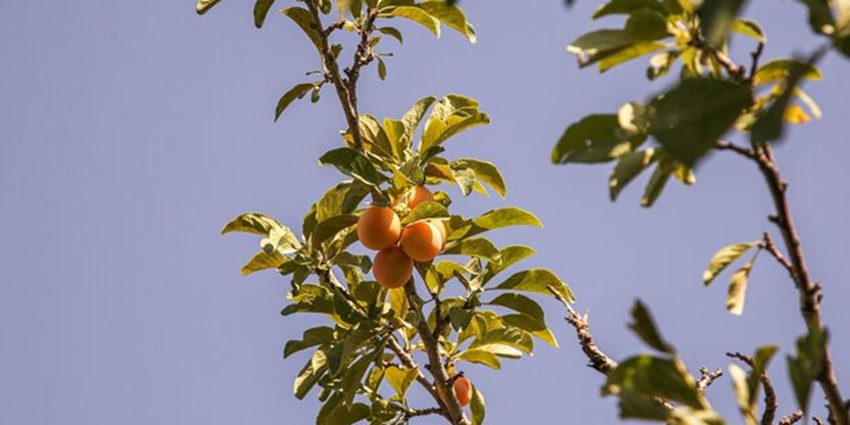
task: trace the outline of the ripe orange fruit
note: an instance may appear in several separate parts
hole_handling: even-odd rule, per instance
[[[399,288],[406,284],[411,277],[413,272],[413,261],[404,253],[402,249],[396,246],[390,246],[379,251],[374,258],[372,271],[378,283],[389,289]]]
[[[452,386],[453,392],[461,407],[467,406],[471,401],[473,390],[471,383],[465,376],[462,375],[457,377]],[[446,405],[446,401],[443,393],[439,386],[437,386],[437,392],[440,399]]]
[[[455,381],[453,385],[453,390],[458,401],[461,406],[467,406],[470,402],[473,394],[473,390],[471,382],[464,376],[459,376]]]
[[[408,207],[413,208],[423,202],[435,200],[433,193],[424,186],[415,186],[413,193],[408,200]]]
[[[415,261],[424,262],[431,261],[438,255],[442,248],[443,244],[443,238],[437,226],[428,222],[420,221],[411,224],[404,228],[402,233],[400,245],[406,254]]]
[[[401,233],[401,223],[398,216],[390,207],[369,206],[359,217],[357,231],[360,242],[366,247],[373,250],[380,250],[393,245],[397,242]]]

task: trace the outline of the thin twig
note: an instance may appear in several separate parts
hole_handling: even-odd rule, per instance
[[[791,263],[779,250],[776,246],[772,238],[768,232],[764,232],[762,240],[759,245],[762,249],[764,249],[769,253],[787,270],[790,275],[792,279],[795,279],[794,271],[794,267]]]
[[[753,84],[756,73],[758,69],[759,63],[760,58],[764,50],[765,44],[764,42],[759,42],[756,50],[751,53],[752,62],[751,63],[750,74],[747,80],[749,84]]]
[[[597,346],[590,331],[590,327],[588,319],[588,312],[583,316],[577,313],[556,289],[550,286],[547,288],[564,306],[567,310],[566,321],[575,328],[577,338],[582,349],[589,361],[589,366],[601,373],[606,375],[617,366],[617,362],[612,359]]]
[[[818,416],[817,418],[817,416],[813,416],[812,418],[816,425],[824,425],[823,419],[822,421]]]
[[[707,389],[712,383],[723,375],[722,369],[717,369],[713,371],[709,371],[707,367],[704,366],[700,368],[701,376],[696,385],[698,390],[701,394],[705,394]]]
[[[756,161],[757,157],[755,153],[750,149],[736,145],[730,142],[721,141],[716,144],[715,148],[719,150],[728,150],[743,156],[751,160]]]
[[[785,416],[778,422],[778,425],[791,425],[795,423],[801,421],[804,416],[802,411],[797,411]]]
[[[430,407],[432,408],[416,409],[412,409],[405,412],[405,418],[408,419],[415,417],[425,416],[429,415],[436,414],[442,415],[443,413],[441,407]]]

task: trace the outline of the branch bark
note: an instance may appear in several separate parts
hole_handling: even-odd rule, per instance
[[[761,425],[771,425],[775,418],[776,412],[778,408],[778,401],[776,396],[775,389],[766,370],[758,377],[765,391],[764,402],[765,406],[765,410],[762,416]],[[752,369],[754,366],[754,361],[752,357],[738,352],[726,353],[727,356],[741,361],[746,364]],[[783,420],[793,417],[795,414],[784,417]]]

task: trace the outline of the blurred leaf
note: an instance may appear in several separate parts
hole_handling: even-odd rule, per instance
[[[744,313],[744,300],[747,294],[747,281],[750,275],[750,271],[753,267],[753,262],[751,261],[735,272],[729,282],[729,293],[726,297],[726,309],[735,316],[739,316]]]
[[[619,399],[618,405],[620,410],[620,418],[624,419],[629,418],[640,419],[663,422],[667,420],[668,412],[663,406],[659,404],[655,398],[633,390],[624,390],[620,389],[617,395]]]
[[[406,393],[419,374],[419,368],[407,369],[403,369],[396,366],[391,366],[386,369],[386,380],[396,391],[403,401],[405,399]]]
[[[196,6],[196,12],[200,15],[204,14],[221,1],[219,0],[198,0]]]
[[[230,232],[243,232],[256,234],[264,236],[268,236],[273,229],[280,229],[284,227],[275,219],[262,213],[256,212],[244,213],[238,216],[226,225],[221,232],[222,235]]]
[[[675,348],[662,337],[649,311],[643,303],[638,300],[633,306],[631,312],[633,322],[629,324],[629,328],[645,342],[649,346],[659,351],[670,354],[674,354]]]
[[[641,206],[646,207],[651,207],[660,195],[665,187],[671,176],[673,171],[669,165],[669,164],[661,162],[657,165],[645,188],[643,196],[641,199]]]
[[[331,150],[320,157],[319,162],[322,165],[332,165],[344,174],[351,176],[369,185],[378,186],[387,180],[387,177],[380,173],[369,159],[357,150],[343,147]]]
[[[831,35],[835,30],[835,23],[828,0],[797,0],[808,8],[810,25],[813,31],[820,34]]]
[[[593,19],[597,19],[608,15],[623,14],[629,15],[637,11],[645,8],[649,8],[658,12],[665,16],[669,15],[669,11],[665,8],[663,4],[655,0],[613,0],[597,8],[593,15]]]
[[[466,14],[458,7],[447,3],[444,1],[440,0],[438,1],[427,1],[417,4],[417,6],[442,23],[465,36],[471,43],[476,43],[475,29],[467,21]]]
[[[753,357],[752,371],[747,379],[747,384],[749,395],[749,405],[756,405],[757,401],[761,375],[766,371],[769,363],[778,350],[778,346],[774,345],[766,345],[768,346],[759,347]]]
[[[734,389],[739,410],[741,414],[744,418],[747,425],[756,425],[759,423],[756,417],[756,405],[750,403],[751,396],[747,381],[746,373],[742,368],[735,364],[729,364],[729,373]]]
[[[763,43],[767,41],[765,33],[761,26],[756,22],[752,20],[742,18],[738,18],[733,21],[730,29],[741,34]]]
[[[759,67],[752,82],[756,85],[761,85],[789,78],[795,70],[802,73],[800,77],[807,80],[816,81],[822,78],[821,72],[815,65],[791,59],[780,59],[771,61]]]
[[[639,355],[625,360],[609,373],[603,390],[603,394],[635,393],[650,397],[660,397],[667,400],[679,402],[686,406],[698,409],[705,408],[707,404],[697,391],[695,381],[687,372],[682,365],[675,360],[655,357],[648,355]]]
[[[415,6],[389,6],[381,9],[380,12],[379,17],[389,18],[390,17],[399,17],[407,19],[419,24],[427,29],[437,37],[440,37],[440,23],[438,19],[432,16],[426,11]]]
[[[387,75],[387,70],[385,62],[380,58],[377,58],[378,64],[377,69],[378,75],[381,80],[385,80]]]
[[[473,386],[473,394],[470,403],[470,407],[472,419],[472,425],[482,425],[484,422],[486,410],[486,405],[485,400],[483,396],[476,386]]]
[[[551,161],[556,164],[564,164],[572,162],[583,163],[589,163],[608,162],[626,153],[630,152],[646,140],[645,135],[631,134],[620,126],[618,116],[613,114],[604,115],[590,115],[569,126],[559,140],[551,155]]]
[[[633,45],[641,41],[640,38],[624,30],[608,29],[603,29],[587,33],[574,40],[567,48],[568,52],[577,56],[580,67],[585,67],[597,62],[606,56],[611,54],[616,51]]]
[[[256,0],[253,13],[254,13],[254,20],[256,28],[260,28],[262,27],[268,13],[275,0]]]
[[[447,247],[442,253],[448,255],[454,254],[461,255],[466,255],[485,259],[498,262],[500,258],[500,251],[492,242],[485,238],[469,238],[447,245]]]
[[[790,69],[786,71],[787,75],[782,84],[782,92],[771,105],[756,121],[751,128],[751,143],[756,144],[778,141],[782,138],[784,131],[784,119],[791,97],[795,92],[804,76],[811,75],[813,65],[819,60],[824,51],[819,51],[810,57],[808,61],[804,62],[793,61],[790,65]]]
[[[309,38],[317,50],[321,52],[322,50],[321,36],[317,30],[313,27],[311,14],[308,10],[300,7],[290,7],[281,10],[281,13],[293,20]]]
[[[679,51],[670,51],[654,55],[650,60],[650,67],[647,68],[647,78],[650,80],[654,80],[662,76],[667,74],[675,62],[679,55]]]
[[[611,200],[615,201],[622,190],[636,177],[651,164],[655,161],[655,150],[650,148],[640,151],[633,151],[621,156],[617,164],[613,169],[609,181],[609,191]]]
[[[703,275],[704,284],[708,286],[716,277],[720,273],[729,265],[749,250],[758,245],[758,241],[753,242],[739,243],[724,247],[717,251],[712,258],[707,269]]]
[[[661,145],[677,160],[690,168],[717,143],[719,139],[730,129],[741,114],[750,104],[751,93],[749,88],[729,81],[703,78],[684,79],[678,86],[654,99],[649,106],[655,113],[649,114],[650,132]]]
[[[531,270],[522,271],[514,274],[505,281],[491,290],[513,290],[540,293],[546,295],[552,295],[547,287],[551,286],[568,302],[575,302],[575,296],[569,287],[562,281],[557,276],[554,272],[546,269],[529,269]]]
[[[666,45],[658,42],[650,41],[641,41],[624,48],[611,53],[599,58],[599,71],[604,72],[611,68],[620,64],[652,52],[663,49]]]
[[[796,343],[797,347],[797,351],[796,356],[787,356],[788,368],[797,401],[799,407],[804,413],[808,412],[808,406],[812,384],[822,371],[824,351],[828,340],[828,334],[826,330],[814,329],[810,329],[810,333],[798,338]]]
[[[658,40],[669,36],[667,25],[667,20],[664,14],[649,7],[646,7],[632,12],[626,22],[625,31],[643,40]]]
[[[703,2],[698,11],[698,15],[700,19],[700,25],[705,38],[709,45],[716,47],[722,46],[727,39],[729,32],[732,28],[745,3],[745,0],[713,0],[711,1]]]

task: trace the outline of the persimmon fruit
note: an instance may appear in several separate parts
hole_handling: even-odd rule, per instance
[[[402,229],[400,220],[396,213],[390,208],[377,206],[370,206],[359,216],[357,230],[358,238],[363,245],[368,248],[374,250],[381,250],[396,244],[400,236]]]
[[[399,288],[406,284],[412,276],[413,270],[413,260],[405,254],[401,248],[396,246],[390,246],[379,251],[374,258],[372,270],[375,278],[379,284],[386,288],[391,289]]]
[[[461,407],[465,407],[470,403],[473,393],[473,388],[471,382],[464,376],[462,375],[457,377],[452,385],[453,392]],[[443,404],[446,404],[446,400],[443,392],[438,385],[437,392],[439,397]]]
[[[425,262],[433,260],[439,253],[443,246],[443,237],[438,227],[430,222],[420,221],[411,224],[404,228],[402,232],[400,245],[405,253],[411,258],[416,261]]]
[[[423,202],[430,201],[434,201],[435,199],[434,195],[430,190],[423,186],[416,186],[412,194],[408,199],[408,207],[413,208],[419,204]]]

